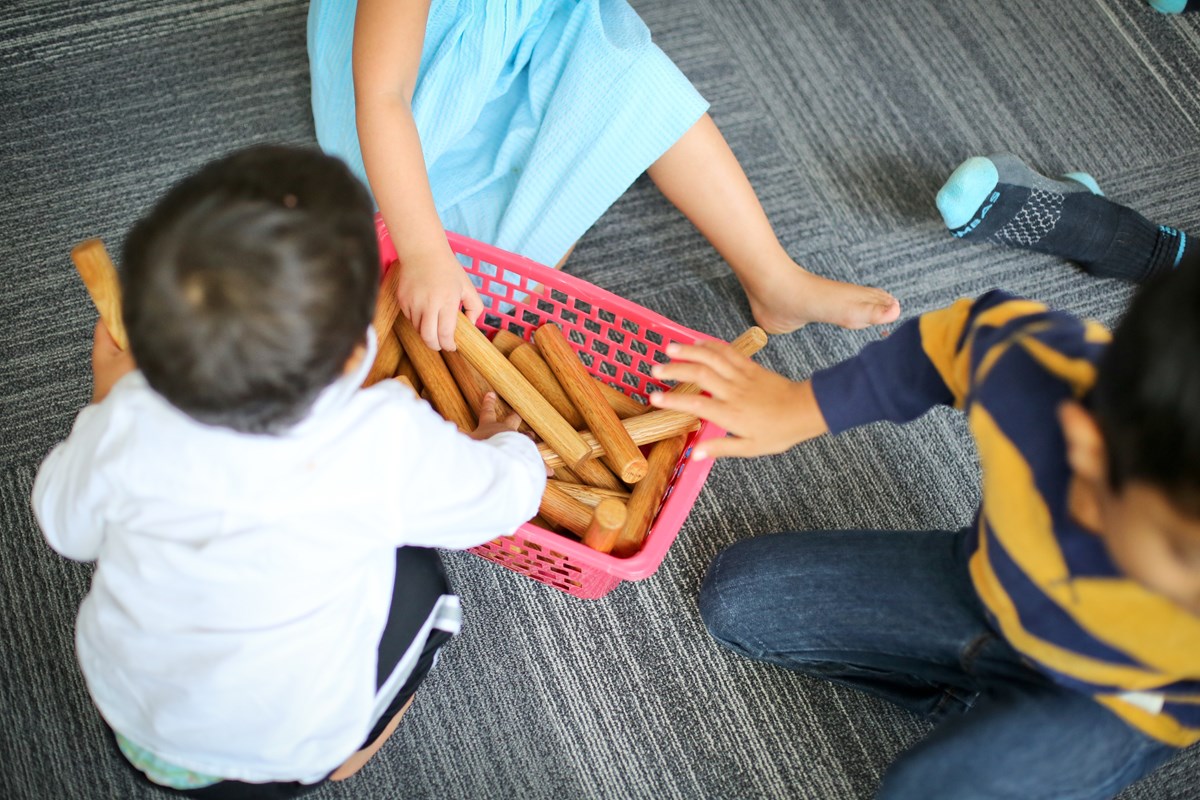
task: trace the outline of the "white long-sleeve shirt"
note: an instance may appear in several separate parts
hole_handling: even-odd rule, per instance
[[[389,612],[397,546],[471,547],[512,530],[535,514],[546,478],[535,444],[519,433],[503,433],[481,443],[465,436],[393,380],[358,390],[370,358],[359,371],[326,388],[307,418],[282,436],[249,435],[198,423],[170,405],[136,371],[119,380],[105,400],[81,410],[70,435],[47,456],[34,483],[33,507],[49,544],[65,557],[97,563],[90,592],[81,605],[75,634],[78,657],[92,698],[109,726],[162,758],[193,771],[244,781],[318,780],[360,747],[374,720],[377,645]]]

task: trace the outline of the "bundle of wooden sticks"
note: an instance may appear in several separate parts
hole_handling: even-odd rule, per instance
[[[395,286],[398,270],[392,268],[382,284],[374,322],[379,352],[364,385],[394,378],[404,382],[465,433],[475,429],[484,395],[493,389],[502,401],[501,416],[514,409],[538,441],[544,463],[553,468],[534,524],[576,538],[598,551],[625,558],[638,552],[660,506],[690,434],[700,426],[699,419],[683,412],[651,409],[589,374],[559,327],[551,322],[536,329],[530,342],[501,329],[491,341],[460,312],[455,335],[456,351],[434,351],[427,347],[410,321],[399,312]],[[737,351],[749,356],[766,345],[766,333],[753,326],[731,343]],[[670,390],[677,393],[699,392],[693,384],[679,384]]]

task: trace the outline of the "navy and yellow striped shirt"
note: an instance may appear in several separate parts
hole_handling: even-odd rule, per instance
[[[994,625],[1018,651],[1059,683],[1091,695],[1130,724],[1165,743],[1181,747],[1200,740],[1200,619],[1120,573],[1099,536],[1073,522],[1066,503],[1071,473],[1057,411],[1064,399],[1084,399],[1096,381],[1096,365],[1111,337],[1103,327],[994,290],[975,301],[964,300],[904,324],[888,338],[866,346],[858,356],[812,376],[817,401],[833,433],[880,420],[909,422],[940,403],[964,410],[979,451],[982,473],[982,505],[973,528],[972,582]]]

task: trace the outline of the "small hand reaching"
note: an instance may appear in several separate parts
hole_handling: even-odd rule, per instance
[[[410,319],[426,344],[434,350],[455,350],[454,334],[460,305],[468,319],[474,322],[483,311],[483,303],[465,271],[448,249],[433,256],[401,263],[397,291],[401,312]]]
[[[650,403],[659,408],[683,411],[711,421],[729,432],[728,438],[704,441],[693,450],[693,458],[746,457],[780,453],[801,442],[827,432],[828,428],[814,395],[810,381],[795,382],[765,368],[723,343],[704,342],[694,345],[669,345],[666,352],[673,360],[668,364],[655,366],[652,373],[656,378],[694,383],[711,396],[657,392],[650,396]]]

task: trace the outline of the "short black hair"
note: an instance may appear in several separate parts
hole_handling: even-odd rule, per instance
[[[259,146],[235,152],[207,165],[174,186],[131,230],[124,245],[121,278],[124,316],[133,357],[150,386],[174,406],[200,422],[248,433],[280,433],[304,417],[321,390],[337,379],[371,322],[380,278],[372,199],[342,162],[315,149],[280,146]]]
[[[1118,490],[1131,481],[1145,482],[1164,492],[1179,511],[1200,518],[1200,263],[1188,263],[1147,283],[1136,294],[1100,364],[1091,403],[1108,451],[1110,485]]]

